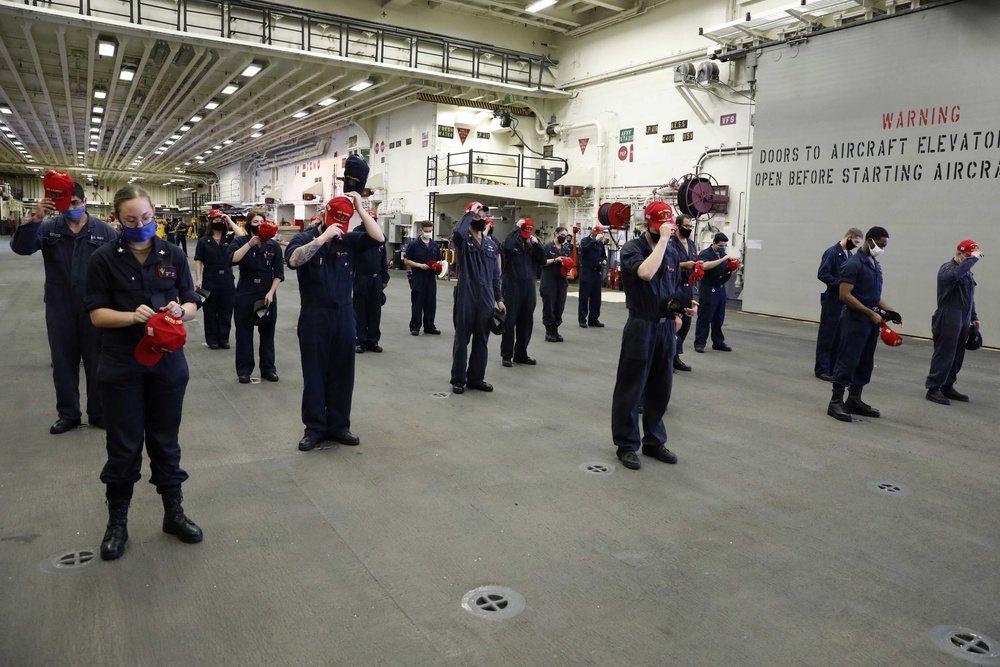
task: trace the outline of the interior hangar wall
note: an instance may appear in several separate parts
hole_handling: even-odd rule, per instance
[[[698,35],[698,28],[721,23],[729,19],[726,1],[675,0],[613,27],[560,43],[560,83],[577,93],[573,100],[553,108],[562,127],[596,120],[604,131],[605,148],[601,152],[595,126],[564,130],[556,140],[554,154],[567,157],[571,167],[596,168],[594,178],[603,188],[601,200],[631,203],[635,212],[641,212],[641,203],[650,197],[654,187],[691,172],[706,151],[722,148],[746,147],[751,141],[750,100],[723,84],[739,89],[745,88],[739,81],[742,71],[737,64],[719,63],[721,83],[707,89],[686,89],[708,115],[705,123],[673,82],[676,62],[699,64],[708,60],[707,51],[714,43]],[[746,211],[749,155],[708,158],[702,169],[732,189],[729,213],[711,220],[712,226],[738,237]],[[561,222],[587,227],[596,222],[592,205],[561,216]],[[702,225],[701,246],[711,242],[710,225]],[[671,129],[674,122],[687,127]]]
[[[749,311],[816,320],[823,286],[815,277],[822,252],[841,238],[849,227],[885,226],[891,238],[881,260],[884,277],[883,298],[905,317],[903,333],[928,336],[936,299],[936,273],[963,238],[978,240],[988,257],[976,266],[978,315],[985,322],[1000,322],[1000,301],[995,294],[1000,268],[990,254],[1000,249],[997,215],[1000,205],[1000,89],[988,75],[1000,60],[1000,16],[990,0],[966,1],[818,36],[801,44],[765,49],[759,59],[748,242],[743,307]]]

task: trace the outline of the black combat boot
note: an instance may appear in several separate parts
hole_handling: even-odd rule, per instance
[[[558,326],[554,326],[553,329],[553,333],[556,342],[563,342],[564,338],[559,334],[558,330]]]
[[[833,417],[838,420],[846,422],[853,422],[853,416],[845,410],[844,397],[844,386],[835,384],[833,387],[832,397],[828,407],[828,415]]]
[[[551,326],[547,326],[546,329],[545,341],[550,342],[557,342],[557,340],[554,331],[554,327]]]
[[[203,531],[185,515],[181,504],[183,499],[180,485],[167,487],[158,487],[157,491],[161,494],[164,509],[163,532],[176,536],[185,543],[197,543],[203,540]]]
[[[845,411],[852,414],[859,415],[871,418],[880,418],[880,411],[864,402],[861,398],[863,387],[850,387],[848,391],[848,397],[844,405]]]
[[[109,485],[106,489],[106,503],[108,507],[109,519],[100,550],[102,560],[114,560],[119,558],[124,554],[125,546],[128,540],[127,519],[133,489],[131,485]]]

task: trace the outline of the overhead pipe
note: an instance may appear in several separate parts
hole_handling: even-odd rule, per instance
[[[696,49],[638,64],[592,76],[569,81],[559,86],[560,90],[569,91],[602,83],[620,78],[676,65],[693,60],[706,57],[704,49]]]

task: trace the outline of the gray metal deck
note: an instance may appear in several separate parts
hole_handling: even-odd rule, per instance
[[[17,257],[0,241],[0,391],[3,395],[0,479],[0,665],[961,665],[934,645],[927,632],[941,624],[963,625],[1000,638],[998,418],[1000,355],[987,349],[969,355],[958,385],[973,401],[944,408],[922,398],[931,344],[909,339],[901,349],[878,348],[876,376],[864,398],[884,412],[881,419],[846,425],[825,416],[830,389],[811,375],[815,326],[730,312],[726,333],[734,353],[685,354],[695,372],[677,375],[666,427],[681,464],[669,466],[644,458],[644,469],[595,476],[579,470],[587,462],[615,463],[608,417],[625,307],[605,303],[606,329],[578,329],[570,298],[564,344],[544,343],[540,321],[530,350],[539,366],[501,368],[496,336],[487,377],[496,392],[434,397],[449,390],[451,289],[440,284],[438,322],[445,336],[408,335],[409,298],[404,274],[393,271],[383,323],[385,353],[359,356],[352,425],[363,445],[298,453],[301,378],[295,329],[298,297],[293,271],[278,293],[278,384],[238,385],[231,351],[208,351],[198,322],[190,325],[186,353],[192,371],[181,432],[187,513],[205,530],[205,542],[192,546],[160,533],[160,501],[145,477],[135,491],[126,556],[73,574],[48,574],[39,565],[47,556],[100,542],[106,517],[98,474],[104,459],[103,431],[86,428],[59,436],[47,434],[55,415],[41,300],[41,257]],[[526,611],[507,621],[482,621],[461,609],[462,594],[485,583],[512,587],[526,598]],[[874,481],[892,481],[913,491],[904,496],[872,492]]]

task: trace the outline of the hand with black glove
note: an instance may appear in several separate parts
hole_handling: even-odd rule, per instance
[[[683,314],[684,310],[692,307],[692,300],[691,296],[682,292],[677,292],[667,297],[660,305],[660,314],[664,317],[669,317],[679,314]]]
[[[888,310],[883,313],[884,318],[888,321],[897,324],[902,324],[902,316],[897,312],[892,310]]]

